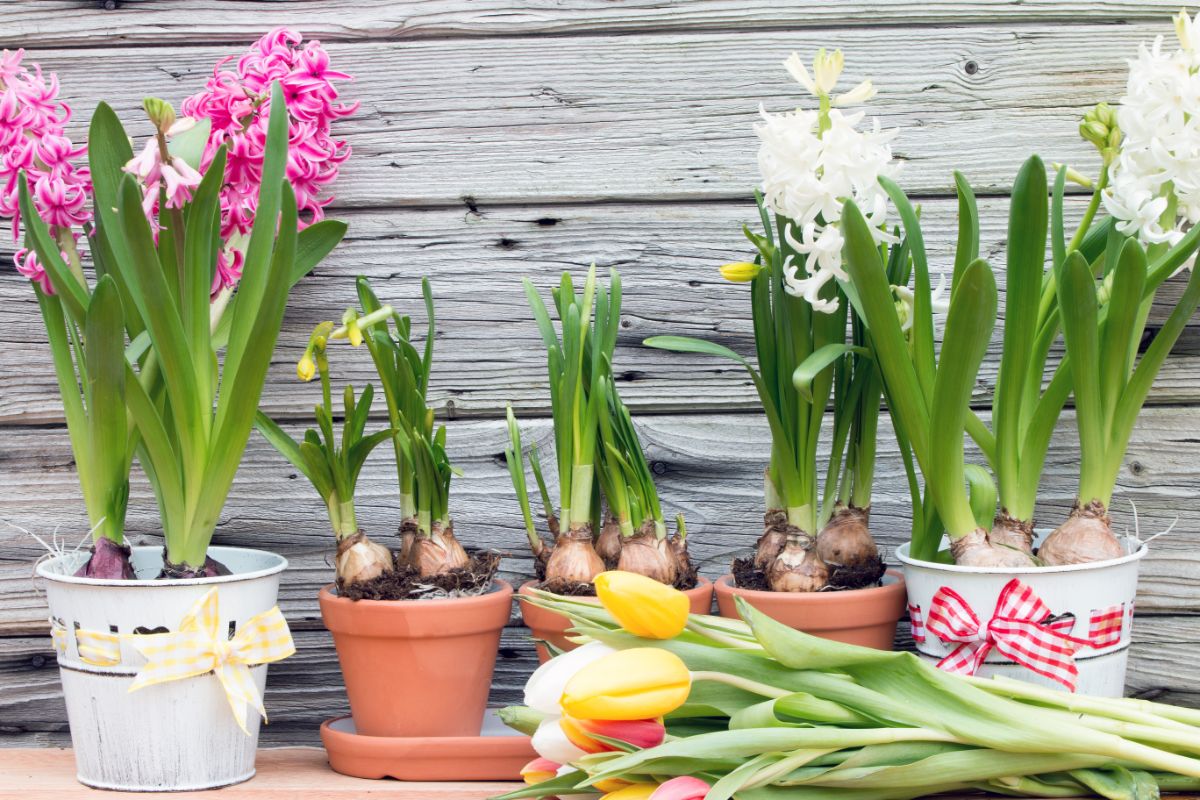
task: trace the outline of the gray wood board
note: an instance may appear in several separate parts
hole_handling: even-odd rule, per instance
[[[751,383],[740,366],[711,357],[660,352],[642,347],[644,337],[670,333],[711,338],[750,356],[754,353],[748,289],[722,281],[716,269],[722,262],[748,259],[750,249],[740,230],[758,216],[751,201],[735,203],[502,207],[469,212],[465,209],[350,211],[344,215],[351,225],[347,241],[294,290],[263,400],[263,408],[273,415],[309,417],[319,389],[297,383],[295,368],[313,326],[322,319],[339,319],[344,308],[356,303],[354,275],[367,274],[380,296],[412,315],[423,332],[425,316],[420,297],[420,276],[431,277],[439,319],[430,397],[446,416],[500,417],[507,402],[523,413],[548,413],[545,353],[520,283],[528,275],[545,297],[566,268],[580,280],[593,261],[604,276],[612,266],[622,273],[625,299],[615,364],[623,398],[636,411],[700,411],[756,408],[758,401]],[[0,353],[0,425],[60,423],[61,406],[38,306],[28,282],[9,268],[0,273],[0,328],[7,332]],[[1189,333],[1158,377],[1150,403],[1183,403],[1200,401],[1200,343]],[[937,198],[923,203],[923,226],[934,272],[947,276],[951,270],[957,222],[956,202]],[[981,252],[994,265],[1003,291],[1008,201],[1000,197],[981,200]],[[377,381],[368,353],[340,344],[330,354],[336,378],[360,386]],[[1000,331],[980,377],[976,399],[989,402],[997,365]],[[1178,280],[1159,292],[1167,303],[1177,296]],[[1079,214],[1082,200],[1074,200],[1068,210]],[[1150,323],[1160,322],[1166,312],[1159,308]],[[0,260],[7,261],[6,248],[0,244]]]
[[[358,206],[412,206],[544,202],[747,198],[757,178],[755,123],[760,105],[782,112],[810,100],[779,64],[792,51],[809,54],[820,46],[840,46],[847,52],[847,81],[873,76],[880,92],[869,108],[885,128],[901,127],[893,149],[903,164],[903,185],[911,194],[951,193],[953,169],[963,170],[981,193],[1004,192],[1029,152],[1092,171],[1098,159],[1076,132],[1080,115],[1098,101],[1117,101],[1126,81],[1126,62],[1139,43],[1172,31],[1167,18],[1151,23],[1031,27],[1000,24],[976,27],[846,28],[839,30],[572,37],[568,44],[549,46],[538,37],[441,41],[329,43],[335,66],[357,76],[343,96],[363,101],[358,113],[336,128],[355,147],[337,190],[339,204]],[[176,102],[200,89],[218,58],[231,53],[230,47],[180,45],[148,52],[138,47],[30,50],[28,57],[59,73],[66,97],[78,108],[73,130],[82,131],[96,97],[109,101],[139,137],[147,134],[141,98],[155,94]]]
[[[253,39],[270,26],[289,25],[326,40],[405,39],[472,36],[561,35],[601,32],[798,29],[829,26],[915,25],[994,22],[1115,22],[1162,18],[1177,11],[1177,4],[1164,0],[1085,2],[1078,0],[985,0],[973,2],[914,2],[910,0],[770,2],[759,0],[695,0],[667,2],[660,0],[576,0],[567,4],[556,0],[438,0],[356,0],[352,6],[332,0],[302,0],[276,4],[268,11],[250,0],[201,0],[182,5],[175,0],[122,0],[106,10],[104,4],[79,0],[9,0],[4,9],[0,47],[60,46],[97,47],[119,42],[155,45],[201,41],[239,43]]]

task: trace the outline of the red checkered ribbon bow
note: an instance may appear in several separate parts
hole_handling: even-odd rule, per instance
[[[1027,586],[1014,578],[1001,591],[992,617],[984,627],[967,602],[955,591],[943,585],[932,598],[925,629],[946,643],[958,642],[958,646],[937,664],[947,672],[974,675],[993,648],[1011,660],[1074,691],[1078,674],[1073,655],[1079,648],[1091,644],[1088,640],[1070,636],[1068,632],[1074,624],[1074,617],[1052,620],[1050,608]]]

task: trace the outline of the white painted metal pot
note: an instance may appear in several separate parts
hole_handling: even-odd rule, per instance
[[[1024,664],[995,647],[995,636],[1018,636],[1010,623],[1005,631],[1005,619],[1013,616],[1000,609],[1001,595],[1014,579],[1030,589],[1046,608],[1039,605],[1041,619],[1030,621],[1087,643],[1071,643],[1075,650],[1070,659],[1077,671],[1075,691],[1088,695],[1118,697],[1123,694],[1132,626],[1139,563],[1149,549],[1133,536],[1122,541],[1127,554],[1121,558],[1088,564],[1010,569],[967,567],[911,559],[908,542],[897,549],[896,556],[903,563],[914,641],[920,657],[945,668],[959,656],[974,652],[973,648],[989,645],[986,656],[974,674],[983,677],[999,675],[1058,689],[1067,689],[1063,682],[1033,669],[1031,663],[1052,674],[1043,662],[1023,654]],[[945,626],[930,625],[930,613],[945,612],[948,600],[960,608],[964,603],[978,621],[978,634],[963,652],[963,641],[944,640],[934,631]],[[1029,653],[1030,637],[1018,638],[1017,648]],[[1038,531],[1038,541],[1050,532]]]
[[[288,563],[282,556],[263,551],[230,547],[211,547],[208,554],[228,567],[232,575],[168,581],[154,579],[162,566],[161,547],[133,547],[132,560],[138,579],[130,581],[73,577],[88,555],[81,551],[43,561],[36,571],[46,582],[51,621],[66,633],[55,639],[79,782],[92,787],[131,791],[178,791],[214,788],[244,781],[253,776],[260,719],[252,710],[247,717],[248,735],[238,726],[222,686],[213,673],[149,686],[128,692],[135,675],[146,660],[128,640],[121,640],[119,662],[109,667],[88,663],[80,656],[77,630],[126,634],[174,631],[184,616],[211,588],[218,587],[220,631],[231,630],[276,604],[280,575]],[[265,687],[267,666],[262,664],[249,668],[260,697]]]

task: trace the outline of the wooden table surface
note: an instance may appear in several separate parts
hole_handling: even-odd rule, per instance
[[[219,798],[223,800],[273,800],[280,797],[289,800],[377,797],[393,800],[482,800],[511,790],[519,784],[491,782],[455,783],[403,782],[392,780],[366,780],[339,775],[329,768],[324,751],[320,748],[293,747],[260,750],[257,762],[258,774],[248,782],[219,790],[173,793],[172,797]],[[0,800],[65,800],[69,798],[130,797],[134,795],[85,788],[76,781],[72,750],[56,748],[0,748]]]

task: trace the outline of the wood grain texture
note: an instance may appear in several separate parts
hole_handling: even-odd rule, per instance
[[[1092,171],[1097,158],[1076,132],[1080,115],[1098,101],[1119,98],[1125,84],[1125,62],[1140,42],[1171,31],[1165,20],[1121,25],[843,28],[817,31],[580,36],[550,46],[540,37],[482,39],[331,43],[328,48],[337,68],[357,76],[344,97],[362,99],[360,111],[336,129],[355,146],[338,188],[339,204],[355,206],[420,206],[540,202],[744,199],[756,181],[754,124],[761,103],[774,112],[791,109],[805,97],[779,63],[792,51],[810,53],[820,46],[841,46],[848,54],[847,81],[873,75],[880,93],[870,106],[884,127],[902,127],[893,151],[904,164],[904,186],[913,194],[951,193],[953,169],[965,171],[981,193],[1004,192],[1029,152]],[[218,57],[240,52],[235,48],[191,45],[149,51],[133,47],[33,50],[28,55],[59,74],[66,96],[80,109],[74,125],[81,130],[96,98],[103,97],[128,121],[144,119],[139,103],[147,93],[177,101],[201,88]]]
[[[351,5],[331,0],[295,0],[265,9],[262,3],[245,0],[202,0],[181,5],[173,0],[116,0],[110,8],[94,0],[9,0],[5,7],[0,46],[105,46],[115,42],[154,45],[202,41],[241,44],[271,26],[297,26],[307,35],[329,40],[406,39],[446,37],[721,30],[763,30],[839,26],[912,25],[995,22],[1072,23],[1159,19],[1178,10],[1177,4],[1164,0],[1082,2],[1078,0],[987,0],[923,3],[910,0],[771,2],[759,0],[578,0],[415,0],[357,0]]]
[[[668,333],[706,337],[752,356],[753,341],[748,290],[721,280],[716,265],[748,257],[748,245],[739,230],[756,215],[752,202],[694,204],[531,206],[451,210],[354,210],[344,215],[351,225],[347,241],[294,290],[262,404],[271,415],[309,418],[319,390],[296,382],[295,367],[314,325],[324,319],[337,319],[348,305],[357,304],[353,275],[367,274],[380,295],[424,324],[419,276],[431,277],[439,320],[430,398],[446,417],[501,417],[508,402],[523,414],[548,412],[545,358],[520,280],[527,275],[547,295],[565,268],[581,279],[592,261],[602,273],[612,266],[622,273],[625,297],[615,362],[623,398],[636,412],[755,410],[759,400],[741,367],[712,357],[665,353],[642,347],[644,337]],[[37,304],[27,281],[12,271],[0,272],[0,328],[6,331],[6,345],[0,349],[0,425],[61,423],[61,405]],[[1189,333],[1159,375],[1150,403],[1174,404],[1200,401],[1200,340]],[[949,278],[958,216],[953,200],[933,199],[923,204],[923,225],[934,271]],[[981,201],[981,253],[995,266],[1003,291],[1008,200],[987,197]],[[330,356],[336,377],[360,386],[377,381],[368,353],[339,345]],[[976,390],[977,400],[989,402],[999,355],[1000,329]],[[1174,283],[1160,292],[1167,301],[1177,297]],[[7,249],[0,244],[0,260],[7,260]],[[1164,317],[1161,307],[1151,323]]]

